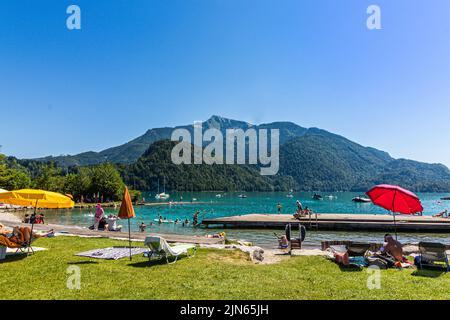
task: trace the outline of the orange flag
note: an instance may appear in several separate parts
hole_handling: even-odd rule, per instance
[[[125,187],[125,191],[124,194],[119,213],[118,217],[122,219],[127,219],[134,218],[135,214],[130,194],[127,187]]]

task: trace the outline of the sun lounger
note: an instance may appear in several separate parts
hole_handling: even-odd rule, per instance
[[[423,242],[419,242],[419,249],[420,255],[416,264],[419,269],[425,268],[442,268],[446,271],[450,271],[449,260],[446,251],[446,245],[439,243]]]
[[[175,263],[180,255],[186,255],[189,257],[195,256],[196,250],[196,246],[189,244],[183,244],[172,246],[170,246],[164,238],[156,236],[151,236],[145,238],[145,245],[149,247],[150,251],[145,254],[150,260],[154,258],[160,259],[165,258],[167,263]],[[174,258],[173,262],[169,262],[169,257]],[[194,254],[189,254],[190,249]]]
[[[16,252],[29,253],[34,253],[33,246],[32,248],[31,243],[24,243],[20,244],[12,241],[6,236],[4,235],[0,235],[0,247],[4,247],[13,249],[17,249]]]
[[[355,242],[351,242],[347,247],[349,255],[350,256],[364,256],[367,251],[370,250],[371,246],[371,244],[369,243]]]

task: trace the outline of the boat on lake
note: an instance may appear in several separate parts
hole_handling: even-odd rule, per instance
[[[322,196],[318,194],[314,194],[312,198],[314,200],[323,200],[323,197]]]
[[[357,196],[352,199],[353,202],[360,203],[370,203],[371,201],[370,199],[362,196]]]
[[[159,179],[158,182],[158,192],[155,196],[155,199],[160,200],[165,200],[171,197],[170,196],[170,195],[165,192],[165,176],[164,178],[164,188],[162,193],[159,193]]]

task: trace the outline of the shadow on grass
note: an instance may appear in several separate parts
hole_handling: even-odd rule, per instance
[[[134,267],[137,268],[146,268],[159,265],[171,265],[167,263],[165,259],[156,259],[154,260],[147,260],[134,263],[132,262],[127,265],[128,266]],[[182,257],[184,258],[178,258],[177,263],[181,260],[186,259],[186,258]],[[171,262],[174,260],[172,259],[168,260]]]
[[[24,259],[27,258],[27,254],[16,254],[12,255],[7,255],[5,259],[0,261],[0,263],[6,263],[19,261]]]
[[[424,277],[429,278],[437,278],[441,276],[442,276],[442,274],[446,273],[445,270],[441,269],[426,269],[428,270],[423,269],[419,269],[411,273],[412,276]]]
[[[78,261],[76,262],[67,262],[67,264],[72,265],[84,265],[93,264],[97,264],[100,262],[96,261]]]
[[[340,270],[343,272],[359,272],[363,271],[363,268],[361,267],[356,266],[352,265],[347,266],[339,265]]]

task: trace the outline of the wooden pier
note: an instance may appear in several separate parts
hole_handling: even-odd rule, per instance
[[[236,228],[271,228],[276,229],[283,228],[289,223],[302,223],[308,229],[330,231],[372,231],[391,232],[394,230],[393,215],[359,214],[335,214],[323,213],[316,216],[314,214],[310,217],[303,217],[299,220],[294,218],[289,214],[251,214],[203,220],[202,224],[207,227]],[[420,216],[396,215],[397,231],[411,232],[434,233],[450,233],[450,218],[434,218],[430,216]]]

